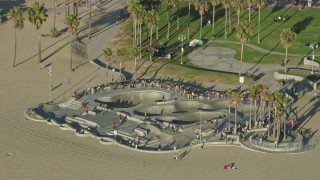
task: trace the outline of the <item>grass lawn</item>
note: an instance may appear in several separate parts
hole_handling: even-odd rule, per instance
[[[261,10],[261,23],[260,30],[261,43],[257,44],[257,31],[258,11],[251,10],[251,26],[253,29],[253,35],[249,43],[272,51],[285,52],[285,50],[280,42],[280,33],[282,29],[288,28],[292,28],[298,35],[297,39],[292,48],[289,48],[288,53],[303,54],[311,54],[312,50],[306,45],[312,41],[320,41],[318,34],[320,27],[320,19],[317,19],[318,9],[306,9],[300,10],[297,8],[277,8],[267,7]],[[149,34],[147,26],[143,26],[143,59],[141,62],[147,62],[148,66],[142,73],[151,77],[172,77],[178,79],[202,80],[206,81],[230,83],[238,83],[238,75],[236,74],[221,72],[215,72],[201,69],[193,66],[186,58],[186,55],[193,50],[187,47],[182,60],[187,63],[183,66],[179,65],[180,61],[180,49],[178,48],[172,53],[172,60],[158,60],[152,63],[148,61],[149,57],[149,53],[145,50],[149,45]],[[179,25],[179,30],[177,27],[177,7],[172,9],[170,18],[171,20],[170,37],[167,39],[167,6],[163,2],[159,11],[160,16],[159,31],[159,39],[156,38],[156,29],[154,29],[153,40],[153,45],[162,44],[169,46],[179,45],[181,42],[177,39],[180,34],[188,37],[188,28],[190,39],[199,39],[199,32],[200,18],[199,13],[195,10],[193,4],[191,7],[191,16],[188,16],[188,2],[183,1],[180,6]],[[211,5],[209,11],[205,14],[203,18],[202,39],[206,39],[210,40],[217,39],[225,40],[224,35],[224,24],[225,20],[224,16],[225,12],[223,7],[219,6],[216,10],[215,37],[212,37],[212,28],[205,23],[210,19],[212,22],[212,9]],[[244,62],[255,63],[264,63],[268,64],[273,63],[280,63],[284,56],[275,55],[257,52],[248,47],[244,47]],[[134,32],[132,31],[133,22],[131,17],[123,25],[123,29],[118,38],[120,40],[115,47],[132,47],[132,37]],[[237,15],[233,12],[231,13],[232,31],[228,33],[228,41],[237,41],[235,35],[235,29],[237,22]],[[237,50],[235,58],[240,60],[240,45],[236,45],[224,43],[216,43],[208,46],[228,47]],[[287,21],[273,23],[273,18],[278,16],[287,16]],[[302,57],[290,57],[289,64],[297,64],[301,62]],[[248,12],[244,11],[241,16],[240,22],[248,18]],[[314,54],[320,54],[320,49],[316,49]],[[128,65],[133,62],[128,60]],[[186,45],[189,40],[184,41]]]

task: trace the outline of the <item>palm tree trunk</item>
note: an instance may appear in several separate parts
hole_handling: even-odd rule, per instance
[[[170,14],[170,8],[168,11],[168,15],[167,13],[168,17],[167,20],[168,18],[167,32],[167,39],[169,39],[170,35],[170,20],[171,20],[170,16],[171,12]]]
[[[262,98],[260,98],[259,111],[259,118],[261,122],[262,120],[262,102],[263,104]]]
[[[232,31],[231,28],[231,8],[229,8],[229,31],[231,32]]]
[[[66,1],[67,0],[64,0],[64,4],[65,12],[65,17],[67,17],[67,5],[65,4],[67,4]]]
[[[189,0],[189,11],[188,15],[190,16],[191,6],[191,0]]]
[[[239,72],[239,76],[241,76],[242,67],[243,55],[243,51],[244,45],[242,42],[241,47],[241,59]]]
[[[180,8],[179,3],[178,1],[178,6],[177,19],[177,29],[179,29],[179,20]]]
[[[122,74],[122,59],[120,59],[120,80],[121,82]]]
[[[109,63],[109,59],[107,59],[106,62],[106,86],[108,83],[108,71]]]
[[[273,122],[274,126],[273,127],[273,135],[275,139],[276,137],[276,128],[277,114],[277,109],[275,105],[274,121],[273,119],[274,124]]]
[[[255,118],[254,117],[255,121],[254,125],[256,126],[257,124],[257,100],[255,98],[255,114],[254,116]]]
[[[142,47],[142,24],[138,25],[141,27],[139,27],[140,31],[140,59],[142,59],[142,55],[141,51]]]
[[[214,36],[215,24],[215,6],[213,6],[213,13],[212,26],[212,36]]]
[[[14,50],[15,48],[14,52],[14,56],[13,67],[15,67],[16,56],[17,46],[17,41],[16,32],[16,28],[14,28],[14,33],[15,37],[14,38]]]
[[[271,123],[270,125],[271,115],[271,109],[269,109],[269,113],[268,124],[268,130],[267,128],[268,132],[268,138],[270,135],[270,131]]]
[[[200,40],[202,37],[202,22],[203,16],[201,15],[200,29]]]
[[[68,0],[67,5],[67,13],[68,17],[70,13],[70,5],[68,4],[70,4],[69,0]]]
[[[249,24],[251,21],[251,7],[249,7]]]
[[[132,43],[134,44],[132,44],[134,48],[135,44],[135,23],[133,19],[133,25],[132,23],[133,27],[133,30],[132,28],[133,32],[132,37]]]
[[[238,13],[237,16],[237,26],[239,26],[240,20],[240,13]]]
[[[70,67],[72,71],[73,69],[73,64],[72,66],[73,62],[72,64],[73,59],[72,52],[72,47],[73,39],[70,39]]]
[[[89,32],[88,37],[90,40],[91,36],[91,0],[89,0]]]
[[[235,107],[235,127],[234,131],[235,129],[235,134],[237,134],[237,106],[236,108],[237,104]]]
[[[136,55],[134,59],[135,73],[135,80],[137,80],[137,60]]]
[[[249,125],[249,129],[251,129],[252,125],[252,100],[250,100],[250,110],[249,114],[250,112]]]
[[[140,29],[140,25],[141,24],[137,23],[137,27],[136,30],[137,28],[136,32],[137,30],[136,39],[136,44],[138,47],[139,43],[139,39]]]
[[[151,28],[150,31],[150,61],[152,61],[152,38],[153,28]]]
[[[38,49],[39,53],[38,51],[39,56],[39,60],[38,58],[39,61],[39,65],[40,64],[42,60],[41,55],[41,35],[39,31],[39,36],[38,45]]]
[[[227,38],[227,20],[228,18],[227,15],[228,17],[227,12],[227,8],[225,8],[225,38]]]
[[[56,28],[56,0],[54,0],[54,28]]]
[[[259,6],[259,10],[258,21],[258,43],[260,43],[260,12],[261,8]]]
[[[285,118],[284,125],[284,137],[282,138],[286,139],[286,127],[287,123]]]
[[[287,61],[287,56],[288,48],[286,48],[285,62],[284,64],[285,64],[284,72],[287,73],[287,67],[286,69]]]
[[[277,142],[279,142],[280,138],[280,133],[281,135],[280,131],[281,123],[281,117],[279,117],[279,119],[277,123]]]
[[[158,24],[156,28],[157,28],[157,36],[156,34],[157,37],[157,41],[159,38],[159,33]]]
[[[228,126],[230,132],[232,130],[230,129],[231,127],[230,128],[231,120],[231,105],[229,103],[229,128]]]

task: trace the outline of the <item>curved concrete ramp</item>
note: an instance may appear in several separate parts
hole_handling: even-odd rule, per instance
[[[173,102],[169,104],[162,104],[151,106],[135,109],[134,113],[138,115],[144,115],[145,111],[149,116],[158,116],[163,114],[167,114],[175,112],[183,112],[201,110],[199,109],[209,111],[223,109],[227,107],[228,107],[226,101],[217,101],[211,102],[213,101],[208,102],[204,101],[186,100],[188,101],[183,101]]]
[[[98,102],[107,103],[113,106],[114,107],[124,108],[125,107],[132,107],[137,105],[141,103],[155,102],[160,101],[165,101],[170,100],[171,96],[170,94],[162,91],[152,90],[143,90],[139,91],[134,91],[113,95],[115,96],[109,97],[103,97],[95,100]]]
[[[226,115],[225,113],[217,111],[203,111],[199,112],[195,112],[180,114],[175,114],[177,115],[172,114],[171,116],[161,116],[155,119],[162,121],[172,122],[175,124],[187,124],[194,123],[202,121],[211,120],[225,117]]]

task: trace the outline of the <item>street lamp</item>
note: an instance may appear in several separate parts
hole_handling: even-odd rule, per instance
[[[51,102],[51,93],[52,87],[51,80],[52,72],[53,70],[51,64],[48,69],[49,77],[49,102]]]
[[[318,43],[314,42],[311,42],[309,46],[313,51],[312,59],[313,63],[315,58],[314,52],[317,47],[318,49]],[[314,74],[314,67],[312,62],[312,70],[311,74]]]
[[[181,60],[180,64],[183,65],[182,59],[184,50],[183,45],[184,40],[186,40],[186,37],[185,36],[180,34],[178,38],[178,40],[180,40],[182,44],[181,45]]]

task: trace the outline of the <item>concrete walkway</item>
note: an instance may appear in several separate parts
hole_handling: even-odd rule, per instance
[[[199,67],[206,69],[218,71],[228,72],[239,73],[240,67],[240,62],[233,57],[237,53],[233,49],[229,48],[219,47],[206,47],[204,48],[198,48],[188,55],[189,61],[193,64]],[[284,68],[279,64],[263,64],[255,63],[257,64],[249,63],[242,63],[241,72],[243,74],[247,72],[254,75],[260,77],[259,82],[269,85],[271,91],[278,90],[280,88],[277,84],[274,78],[274,71]],[[274,52],[264,49],[258,47],[253,45],[249,45],[254,49],[264,52],[269,53],[271,52],[275,54],[282,55],[278,52]],[[287,68],[293,68],[310,69],[310,67],[303,65],[287,65]],[[226,41],[212,41],[215,42],[221,42],[226,43],[239,44],[238,42]],[[299,54],[290,54],[293,56],[297,55],[300,56],[304,56]],[[245,81],[249,81],[246,78]]]

